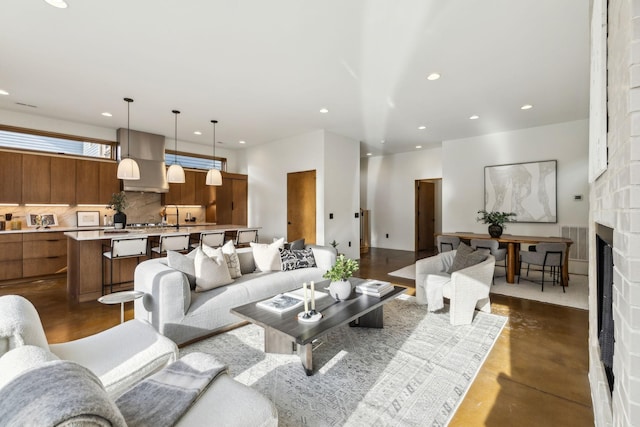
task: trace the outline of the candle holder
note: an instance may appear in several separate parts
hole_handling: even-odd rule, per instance
[[[322,318],[322,314],[318,312],[315,310],[310,310],[306,312],[305,311],[298,313],[297,317],[299,321],[309,323],[317,322],[318,321]]]

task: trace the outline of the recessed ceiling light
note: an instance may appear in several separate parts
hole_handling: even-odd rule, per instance
[[[104,112],[100,114],[103,116],[108,117],[112,117],[112,114],[108,112]]]
[[[477,115],[473,115],[468,118],[471,120],[475,120],[479,119],[479,116]]]
[[[372,153],[368,152],[370,153],[366,153],[366,156],[372,156]]]
[[[423,148],[422,147],[421,145],[418,145],[414,148],[419,149]]]
[[[438,73],[432,73],[427,76],[427,79],[431,81],[437,80],[442,76]]]
[[[323,108],[319,110],[321,114],[322,113],[325,114],[329,112],[330,111],[326,108]]]
[[[0,89],[0,95],[9,95],[9,92],[8,92],[4,90]]]
[[[519,107],[523,110],[527,110],[533,108],[533,105],[529,104],[526,104]]]
[[[68,4],[63,0],[45,0],[45,2],[54,7],[63,9],[68,7]]]
[[[384,144],[385,142],[384,138],[382,141],[381,139],[381,143]]]
[[[426,126],[419,126],[418,128],[419,130],[423,130],[426,129]]]
[[[239,144],[244,144],[247,142],[243,140],[241,140],[240,139]]]
[[[194,131],[194,134],[197,135],[202,135],[202,132],[200,131]]]

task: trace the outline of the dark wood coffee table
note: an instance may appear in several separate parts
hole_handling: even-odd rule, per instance
[[[232,308],[230,312],[265,329],[264,344],[264,351],[268,353],[291,354],[297,353],[300,357],[303,366],[307,375],[313,375],[312,352],[312,345],[313,341],[334,329],[348,323],[351,326],[383,328],[383,305],[407,289],[395,285],[393,291],[380,298],[361,294],[354,291],[349,299],[337,302],[330,296],[316,300],[316,310],[324,316],[316,323],[308,323],[297,320],[297,314],[303,309],[295,309],[283,314],[278,314],[257,306],[255,302]],[[316,290],[324,291],[330,281],[324,281],[316,284]],[[350,278],[353,287],[364,281],[364,279]]]

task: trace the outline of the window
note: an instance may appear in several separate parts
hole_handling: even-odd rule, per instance
[[[211,169],[213,164],[215,164],[215,168],[221,170],[226,170],[226,159],[217,157],[214,161],[211,157],[201,156],[194,154],[176,154],[174,152],[166,151],[165,154],[165,164],[169,166],[176,163],[176,156],[178,164],[185,168],[208,170]]]
[[[102,141],[93,139],[33,130],[4,126],[0,126],[0,147],[14,149],[36,151],[106,159],[115,159],[114,147],[116,142]]]

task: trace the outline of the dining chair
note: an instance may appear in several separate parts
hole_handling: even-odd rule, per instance
[[[563,289],[563,293],[566,292],[564,279],[562,273],[563,264],[565,263],[566,243],[540,243],[536,245],[536,251],[526,251],[520,252],[520,270],[522,273],[522,264],[541,266],[542,268],[541,290],[544,291],[544,287],[546,267],[550,268],[550,273],[553,285],[559,282]],[[520,281],[521,273],[518,277],[518,284]],[[534,281],[529,279],[525,278],[525,280]],[[528,267],[527,274],[528,276]]]
[[[502,261],[502,265],[498,265],[504,268],[506,274],[507,267],[506,263],[507,249],[499,247],[499,243],[497,240],[489,239],[470,239],[470,246],[474,249],[489,249],[491,256],[492,254],[497,262]]]
[[[171,250],[179,252],[185,252],[189,250],[190,246],[190,234],[188,233],[177,234],[171,233],[173,234],[161,234],[159,237],[158,246],[152,247],[150,251],[152,258],[154,255],[161,256],[165,256],[167,251]]]
[[[204,231],[200,233],[199,242],[191,244],[191,248],[195,248],[199,246],[206,245],[215,248],[222,246],[225,242],[225,230],[219,230],[217,231]]]
[[[114,282],[113,266],[116,261],[129,258],[137,258],[138,264],[141,257],[146,256],[147,250],[148,238],[146,237],[121,237],[111,239],[109,246],[102,246],[107,251],[103,252],[102,273],[102,292],[104,296],[106,286],[110,287],[110,293],[113,293],[113,286],[129,283],[133,283],[133,280]],[[105,263],[109,262],[109,279],[107,283],[105,272]]]
[[[437,248],[439,253],[455,250],[459,246],[460,242],[460,238],[453,236],[437,236]]]
[[[258,229],[243,229],[237,231],[235,242],[236,247],[248,246],[250,242],[258,242]]]

